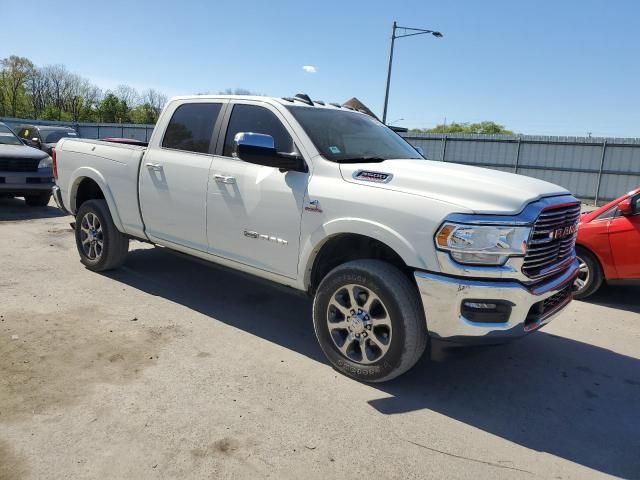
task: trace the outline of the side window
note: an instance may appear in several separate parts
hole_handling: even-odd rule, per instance
[[[601,220],[613,218],[617,215],[618,210],[618,206],[614,206],[602,213],[593,220]]]
[[[232,156],[233,148],[233,143],[235,135],[240,132],[247,132],[265,134],[271,135],[274,139],[275,147],[278,152],[292,152],[294,149],[293,140],[280,120],[269,110],[263,107],[251,105],[237,104],[233,108],[225,138],[223,155],[228,157]]]
[[[640,214],[640,194],[638,195],[637,195],[633,198],[631,203],[632,205],[632,210],[633,214]]]
[[[218,103],[187,103],[178,107],[174,113],[166,129],[162,143],[162,147],[200,153],[208,153],[213,131],[216,121],[221,109],[222,104]]]

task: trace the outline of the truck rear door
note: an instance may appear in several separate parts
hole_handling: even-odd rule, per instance
[[[214,135],[216,124],[222,117],[221,113],[225,105],[224,101],[196,101],[179,102],[169,107],[163,116],[164,122],[157,125],[158,131],[164,133],[160,139],[153,138],[140,167],[139,192],[141,209],[147,235],[154,241],[165,241],[203,251],[208,251],[206,224],[206,200],[208,181],[215,143]]]

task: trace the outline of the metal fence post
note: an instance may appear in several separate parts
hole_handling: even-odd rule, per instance
[[[518,139],[516,153],[514,165],[514,173],[517,174],[518,172],[521,144],[521,137],[518,137]]]
[[[100,136],[100,126],[101,125],[97,124],[97,137],[99,140]]]
[[[597,207],[600,194],[601,185],[602,177],[604,166],[606,152],[607,142],[606,138],[603,142],[601,158],[598,175],[596,192],[594,202]]]
[[[447,141],[447,135],[444,135],[442,141],[442,161],[445,162],[446,149]]]

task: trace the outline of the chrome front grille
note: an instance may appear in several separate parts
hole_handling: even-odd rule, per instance
[[[535,222],[528,243],[527,252],[524,258],[522,272],[529,277],[539,277],[551,272],[573,256],[578,224],[581,210],[578,202],[573,204],[551,207],[542,211]]]

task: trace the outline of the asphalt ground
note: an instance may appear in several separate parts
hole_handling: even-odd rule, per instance
[[[640,479],[640,288],[605,288],[588,302],[575,301],[548,326],[522,340],[500,347],[445,350],[438,346],[411,371],[392,382],[376,385],[362,384],[340,375],[328,365],[313,335],[310,300],[289,291],[219,267],[204,264],[134,241],[126,265],[117,271],[96,275],[80,265],[69,221],[53,207],[27,208],[21,200],[0,199],[0,479],[82,478],[470,478],[534,478],[579,479],[615,476]]]

